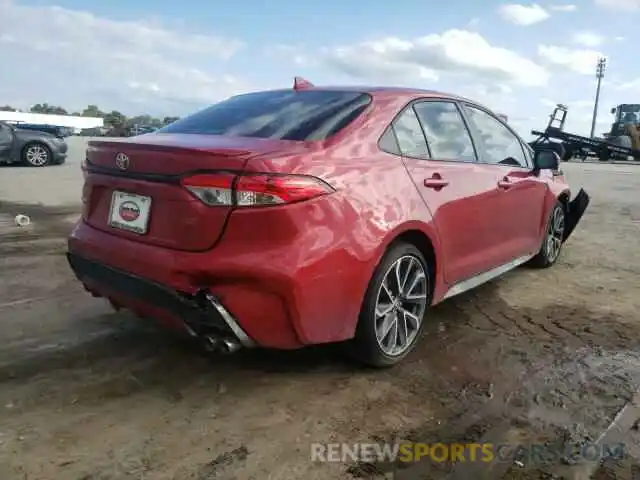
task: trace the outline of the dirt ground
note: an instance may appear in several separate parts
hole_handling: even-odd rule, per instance
[[[570,478],[630,479],[637,466],[633,457],[606,461],[597,471],[578,476],[581,466],[555,461],[544,463],[521,459],[495,464],[439,464],[427,461],[414,464],[320,463],[310,461],[312,442],[375,442],[398,439],[419,442],[535,442],[563,448],[599,439],[640,386],[640,167],[573,163],[564,167],[569,179],[590,192],[593,202],[556,266],[544,272],[523,268],[428,311],[426,332],[417,349],[400,365],[388,371],[361,370],[344,360],[336,347],[319,347],[296,352],[245,351],[231,356],[205,357],[188,340],[125,314],[112,312],[104,301],[90,297],[74,280],[64,260],[65,236],[78,212],[77,206],[28,206],[4,201],[0,203],[0,480],[307,479],[392,478],[414,480],[449,478],[539,479]],[[629,445],[636,441],[636,409],[631,408],[612,432]],[[19,176],[23,169],[0,170],[0,199]],[[21,230],[12,224],[15,213],[30,214],[34,224]],[[37,171],[46,185],[46,168]]]

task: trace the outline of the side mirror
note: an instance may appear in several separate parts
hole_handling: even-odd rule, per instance
[[[542,150],[540,151],[536,151],[533,159],[534,163],[534,170],[538,171],[543,170],[558,170],[560,165],[560,159],[559,155],[555,152],[550,150]]]
[[[615,107],[610,110],[611,114],[615,114],[616,112],[616,108]]]

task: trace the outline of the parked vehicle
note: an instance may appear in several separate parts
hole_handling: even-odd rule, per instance
[[[313,344],[344,341],[352,355],[366,364],[381,367],[396,364],[412,350],[420,335],[429,307],[526,263],[543,268],[552,266],[588,206],[589,196],[582,190],[572,199],[554,151],[535,152],[505,123],[482,105],[453,95],[423,90],[391,88],[321,88],[297,78],[294,88],[245,94],[228,99],[147,135],[125,139],[91,141],[84,170],[84,214],[69,237],[68,263],[90,293],[109,299],[116,308],[129,308],[142,317],[153,317],[178,326],[205,340],[211,348],[232,352],[241,347],[298,348]]]
[[[103,127],[96,127],[92,128],[82,129],[79,134],[80,136],[84,136],[95,137],[105,136],[108,130],[107,128]]]
[[[61,164],[65,162],[68,148],[65,139],[43,131],[18,128],[5,122],[0,122],[0,164],[5,163],[23,163],[30,166],[37,167],[42,167],[51,164]]]

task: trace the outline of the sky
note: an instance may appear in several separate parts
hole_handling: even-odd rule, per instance
[[[25,109],[38,102],[59,105],[73,112],[95,103],[104,111],[118,110],[129,115],[182,116],[240,92],[292,87],[294,75],[302,76],[317,85],[393,85],[431,89],[467,96],[506,116],[526,139],[531,129],[544,129],[553,106],[560,102],[570,107],[565,130],[589,135],[596,86],[595,65],[600,55],[607,58],[596,135],[607,131],[612,121],[611,108],[619,103],[640,103],[640,68],[635,47],[637,26],[640,21],[640,0],[577,0],[519,4],[487,0],[450,0],[446,1],[402,0],[362,3],[351,0],[296,1],[236,0],[228,3],[220,0],[113,0],[92,4],[83,0],[0,0],[0,104]]]

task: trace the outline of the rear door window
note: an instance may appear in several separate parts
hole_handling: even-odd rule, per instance
[[[414,108],[422,125],[433,160],[441,160],[471,162],[476,161],[476,154],[470,134],[459,110],[453,102],[441,101],[424,101],[414,104]]]
[[[302,91],[282,90],[252,93],[235,96],[177,121],[157,131],[159,133],[206,134],[266,138],[301,141],[326,139],[339,132],[365,111],[371,102],[371,97],[366,93],[348,91],[314,90]]]

